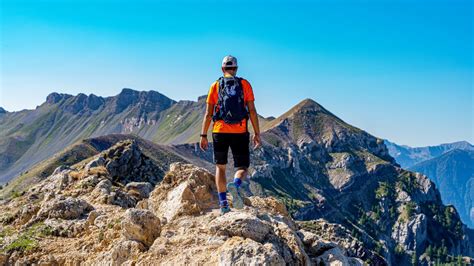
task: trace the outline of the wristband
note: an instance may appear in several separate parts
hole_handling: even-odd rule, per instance
[[[200,134],[200,137],[207,137],[207,134]]]

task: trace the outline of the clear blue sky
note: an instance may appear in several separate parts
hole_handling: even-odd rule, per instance
[[[176,100],[185,99],[192,100],[207,93],[209,85],[220,75],[220,61],[225,54],[232,54],[238,58],[240,64],[239,75],[248,79],[254,87],[257,110],[264,116],[278,116],[305,98],[312,98],[344,120],[377,136],[412,146],[435,145],[440,143],[464,140],[474,142],[473,78],[474,74],[473,21],[473,1],[450,0],[320,1],[276,1],[260,3],[231,1],[43,1],[1,0],[1,58],[0,106],[10,111],[33,108],[43,102],[48,94],[53,91],[74,94],[81,92],[105,96],[115,95],[124,87],[140,90],[156,90]]]

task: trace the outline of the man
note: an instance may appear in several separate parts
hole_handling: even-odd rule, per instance
[[[218,192],[221,215],[230,211],[227,199],[227,192],[231,193],[234,208],[239,209],[243,208],[243,200],[241,196],[241,185],[244,178],[247,177],[250,162],[249,153],[249,144],[250,136],[247,123],[249,118],[254,129],[253,142],[256,149],[261,145],[260,132],[257,114],[254,102],[254,97],[252,87],[248,81],[235,75],[238,68],[236,57],[229,55],[222,60],[222,68],[223,76],[211,85],[207,99],[206,113],[203,121],[200,142],[200,148],[205,151],[208,147],[207,133],[211,120],[214,120],[212,134],[214,150],[214,161],[216,165],[216,171],[215,180]],[[234,176],[234,181],[226,184],[226,173],[227,157],[229,146],[232,152],[234,161],[234,166],[237,170]]]

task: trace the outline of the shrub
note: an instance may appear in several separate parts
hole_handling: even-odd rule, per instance
[[[400,256],[404,254],[405,252],[404,248],[399,243],[395,248],[395,254],[398,256]]]
[[[376,190],[375,193],[377,199],[381,199],[386,197],[390,195],[391,195],[392,189],[390,186],[390,184],[386,182],[379,182],[379,186]]]

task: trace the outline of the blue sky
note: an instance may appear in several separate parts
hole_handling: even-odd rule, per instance
[[[192,100],[207,93],[209,86],[220,74],[220,61],[224,55],[231,54],[239,58],[239,75],[248,79],[254,87],[257,110],[264,116],[278,116],[305,98],[313,99],[347,122],[365,130],[378,137],[387,138],[400,144],[420,146],[463,140],[474,143],[473,64],[473,1],[450,0],[320,1],[142,1],[43,1],[1,0],[0,30],[0,60],[1,64],[0,105],[9,111],[34,108],[43,102],[48,94],[53,91],[74,94],[81,92],[105,96],[115,95],[124,87],[140,90],[156,90],[176,100]]]

